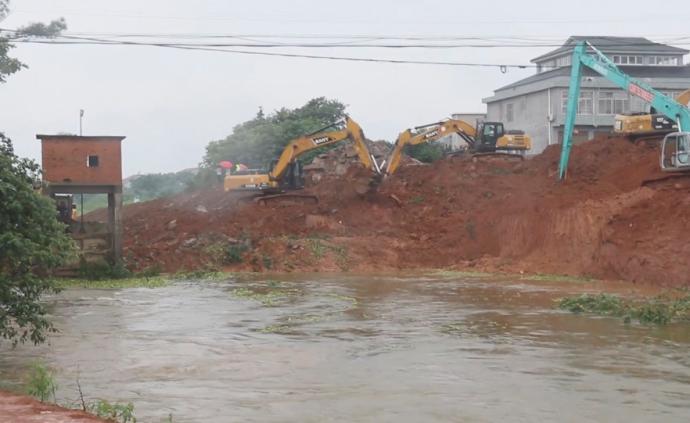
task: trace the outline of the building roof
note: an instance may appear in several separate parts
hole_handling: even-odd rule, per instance
[[[536,63],[561,55],[566,52],[571,51],[579,41],[587,41],[594,46],[605,52],[638,53],[677,54],[685,54],[690,51],[684,49],[654,42],[642,37],[624,37],[602,36],[571,36],[561,47],[531,60],[532,63]]]
[[[44,140],[60,140],[83,141],[101,141],[105,140],[110,141],[121,141],[127,137],[123,136],[83,136],[67,134],[63,135],[57,135],[37,134],[35,139]]]
[[[690,79],[690,65],[682,66],[619,66],[625,73],[635,78],[686,78]],[[494,91],[497,92],[557,77],[569,76],[571,71],[571,66],[565,66],[533,75],[505,86],[499,88]],[[598,73],[584,66],[582,70],[584,76],[600,76]]]

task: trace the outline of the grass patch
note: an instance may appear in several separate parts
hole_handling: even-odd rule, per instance
[[[103,279],[91,280],[76,278],[58,278],[54,279],[55,288],[62,289],[72,288],[111,289],[142,288],[158,288],[166,286],[175,281],[217,281],[226,279],[232,274],[211,270],[202,269],[200,270],[185,272],[180,272],[170,275],[146,276],[146,273],[138,273],[126,278]]]
[[[680,298],[673,298],[666,295],[662,295],[646,300],[628,300],[615,295],[607,294],[582,294],[584,295],[563,298],[558,301],[558,308],[575,313],[596,314],[623,318],[624,322],[638,321],[645,324],[655,324],[662,325],[674,322],[690,322],[690,294]]]
[[[414,196],[416,197],[411,198],[408,203],[411,204],[415,205],[422,204],[425,200],[426,199],[422,196]]]
[[[341,270],[346,271],[349,269],[350,259],[348,250],[346,246],[332,246],[331,249],[335,255],[336,263]]]
[[[430,275],[434,277],[439,277],[445,279],[468,278],[490,277],[494,275],[490,273],[485,272],[465,271],[441,270],[434,270]]]
[[[317,261],[323,259],[329,252],[333,254],[336,263],[341,270],[345,271],[349,269],[350,265],[350,260],[348,248],[345,246],[339,245],[335,245],[324,240],[324,238],[308,238],[306,241],[306,246],[311,254]]]
[[[585,277],[570,276],[566,275],[548,274],[533,274],[531,275],[521,275],[519,280],[535,281],[558,282],[567,282],[582,283],[595,282],[596,279]]]
[[[198,281],[209,281],[222,280],[228,278],[231,274],[212,269],[198,269],[200,270],[178,272],[174,274],[170,277],[172,280],[179,281],[195,280]]]
[[[208,256],[211,262],[218,265],[228,265],[242,263],[244,253],[250,249],[250,245],[244,242],[238,243],[220,242],[216,242],[204,248],[203,253]]]
[[[134,412],[134,405],[131,403],[124,404],[116,403],[111,403],[105,400],[97,400],[97,401],[87,406],[87,412],[101,418],[111,422],[124,423],[136,423],[137,421]]]
[[[97,280],[75,279],[54,279],[55,286],[60,289],[71,288],[115,289],[134,288],[156,288],[166,286],[170,281],[170,279],[162,276],[154,277],[131,277],[123,279],[101,279]]]
[[[103,261],[93,262],[87,262],[83,261],[80,265],[79,270],[79,276],[84,279],[89,280],[122,279],[132,277],[132,272],[124,266],[123,262],[120,262],[113,264]]]
[[[238,298],[252,300],[257,302],[266,307],[273,307],[278,306],[302,292],[297,289],[292,288],[288,288],[276,281],[269,281],[266,286],[252,286],[236,288],[231,291],[232,295]]]
[[[289,334],[294,333],[294,329],[292,325],[288,324],[272,324],[274,325],[269,325],[256,331],[264,334]]]
[[[313,256],[317,259],[320,259],[324,257],[327,251],[327,246],[319,239],[308,239],[307,242],[308,247]]]

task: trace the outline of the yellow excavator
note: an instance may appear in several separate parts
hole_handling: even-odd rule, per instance
[[[302,200],[306,202],[319,202],[315,195],[290,193],[304,188],[304,173],[302,164],[298,159],[302,154],[315,149],[334,144],[347,140],[351,140],[360,161],[364,167],[372,171],[372,177],[366,181],[353,181],[356,187],[357,192],[367,192],[367,187],[363,191],[359,185],[374,186],[381,171],[376,161],[371,155],[365,143],[365,139],[362,129],[354,120],[347,116],[346,118],[310,134],[304,135],[290,141],[283,151],[278,159],[272,162],[268,173],[258,174],[229,174],[224,179],[224,191],[252,191],[260,194],[254,200],[265,204],[268,200],[288,198]]]
[[[664,115],[658,113],[652,108],[650,113],[619,114],[615,116],[614,129],[614,133],[625,136],[636,142],[659,140],[666,134],[679,130],[676,122]],[[690,88],[680,94],[675,98],[676,102],[686,106],[690,103]]]
[[[468,145],[468,150],[473,157],[498,155],[512,157],[523,158],[525,152],[531,148],[531,138],[522,131],[505,131],[503,123],[499,122],[478,122],[476,127],[462,120],[448,119],[448,120],[420,126],[406,130],[399,134],[393,149],[384,165],[386,165],[385,172],[386,177],[393,174],[399,167],[404,147],[408,145],[416,145],[441,139],[454,133],[459,135]]]

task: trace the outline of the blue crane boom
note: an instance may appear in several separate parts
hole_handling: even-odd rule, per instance
[[[584,41],[579,41],[574,49],[572,59],[572,66],[566,117],[559,169],[559,179],[563,180],[567,174],[567,169],[572,143],[572,136],[576,119],[582,72],[583,65],[588,67],[629,93],[638,97],[649,103],[660,113],[677,122],[679,132],[690,130],[690,110],[685,106],[656,90],[644,82],[636,80],[623,72],[609,59],[592,45]],[[587,53],[587,47],[591,48],[595,54]]]

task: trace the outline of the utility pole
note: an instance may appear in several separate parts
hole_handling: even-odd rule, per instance
[[[83,233],[85,232],[84,227],[84,195],[82,192],[80,195],[81,210],[80,211],[80,232]],[[83,127],[82,122],[84,114],[84,109],[80,109],[79,118],[79,135],[83,137]]]

